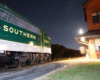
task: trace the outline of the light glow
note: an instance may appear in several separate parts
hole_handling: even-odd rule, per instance
[[[79,34],[83,34],[83,30],[81,28],[79,31]]]
[[[29,45],[33,46],[35,44],[32,42],[30,42]]]
[[[96,45],[96,50],[99,51],[99,47],[97,46]]]
[[[85,38],[83,37],[81,37],[81,41],[85,41]]]

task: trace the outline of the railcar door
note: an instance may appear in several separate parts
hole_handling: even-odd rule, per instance
[[[41,29],[40,33],[40,37],[41,45],[41,52],[45,51],[44,50],[44,33]]]

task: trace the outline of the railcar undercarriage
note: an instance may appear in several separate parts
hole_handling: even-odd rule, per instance
[[[25,66],[28,65],[34,65],[44,63],[51,61],[51,54],[47,53],[39,53],[25,52],[15,52],[11,51],[7,51],[5,52],[6,56],[5,54],[6,58],[5,62],[4,62],[6,66],[11,67]]]

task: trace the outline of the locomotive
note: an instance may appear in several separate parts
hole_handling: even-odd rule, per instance
[[[0,3],[0,64],[2,65],[6,65],[10,67],[16,66],[15,67],[27,65],[43,63],[46,62],[51,61],[51,41],[49,36],[48,38],[47,32],[39,27],[33,24],[33,22],[23,16],[10,8],[4,4],[2,3]]]

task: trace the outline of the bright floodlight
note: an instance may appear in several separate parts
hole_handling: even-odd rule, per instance
[[[81,41],[85,41],[85,38],[83,37],[81,37]]]
[[[83,34],[83,30],[81,28],[79,31],[80,34]]]

